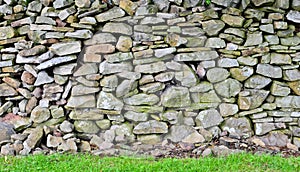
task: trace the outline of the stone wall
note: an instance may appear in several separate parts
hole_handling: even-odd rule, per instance
[[[0,114],[1,118],[0,127],[4,129],[0,137],[1,153],[6,154],[26,154],[46,147],[60,151],[79,151],[106,150],[116,146],[121,147],[138,144],[157,144],[169,141],[200,145],[224,134],[236,139],[258,138],[266,145],[284,147],[292,143],[300,148],[300,73],[299,69],[300,53],[300,1],[272,0],[212,0],[211,4],[196,0],[163,0],[143,1],[115,0],[111,1],[85,0],[44,0],[28,1],[0,0],[0,66],[1,70],[0,95],[1,100]]]

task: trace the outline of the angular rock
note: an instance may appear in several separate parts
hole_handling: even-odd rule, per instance
[[[242,92],[239,93],[238,102],[239,108],[242,110],[249,110],[254,109],[260,106],[267,97],[269,93],[269,91],[262,90],[258,90],[252,89],[254,90],[246,90]]]
[[[135,122],[143,122],[148,120],[148,116],[150,116],[146,113],[140,113],[132,111],[129,111],[125,113],[124,116],[127,120]]]
[[[261,139],[265,144],[267,146],[273,146],[282,147],[286,147],[287,143],[289,143],[289,141],[288,136],[283,133],[284,132],[278,131],[273,131],[271,132],[267,135],[263,137],[261,137]]]
[[[202,126],[204,128],[208,128],[210,127],[219,125],[223,120],[222,116],[220,114],[217,110],[213,109],[210,109],[201,111],[200,112],[196,118],[195,121],[197,125],[198,126]]]
[[[275,0],[252,0],[253,4],[256,6],[261,6],[268,5],[269,3],[269,5],[275,2],[273,1]]]
[[[65,35],[65,37],[73,38],[84,39],[88,39],[92,37],[93,35],[93,34],[90,30],[84,29],[80,30],[77,30],[73,32],[67,32]]]
[[[200,61],[211,60],[215,59],[219,57],[218,53],[215,51],[199,51],[201,52],[187,53],[182,53],[175,55],[174,60],[177,61]]]
[[[290,93],[290,89],[286,83],[279,82],[277,81],[273,81],[272,85],[270,90],[272,95],[279,96],[288,96]]]
[[[1,83],[3,84],[0,84],[0,97],[2,97],[13,96],[18,95],[17,91],[12,87],[5,83]]]
[[[223,103],[219,105],[220,114],[224,117],[231,116],[237,114],[239,110],[238,105],[235,104]]]
[[[227,24],[232,27],[242,27],[245,19],[244,18],[240,16],[236,16],[225,14],[224,13],[221,17],[221,20]]]
[[[246,88],[261,89],[265,87],[270,83],[271,83],[272,80],[269,78],[258,75],[254,75],[252,76],[248,79],[246,80],[244,85]]]
[[[288,96],[284,97],[277,97],[275,100],[275,104],[276,102],[277,107],[288,108],[299,108],[300,106],[300,96]]]
[[[99,34],[95,34],[91,39],[84,41],[84,44],[87,45],[103,44],[104,43],[112,43],[117,42],[116,38],[110,33],[97,33]]]
[[[45,71],[41,71],[40,73],[39,71],[36,81],[34,82],[34,86],[39,86],[47,83],[51,83],[55,80],[53,78],[48,75]]]
[[[283,79],[289,81],[296,81],[300,80],[300,70],[298,69],[293,69],[291,70],[285,70],[283,73]]]
[[[164,62],[158,62],[154,63],[141,65],[137,65],[134,70],[135,72],[146,73],[152,74],[153,73],[157,73],[167,70],[166,66]]]
[[[223,21],[219,20],[211,20],[203,22],[202,23],[203,29],[207,34],[209,36],[214,36],[218,35],[221,30],[225,27],[225,23]]]
[[[250,34],[252,33],[247,34],[247,38],[245,43],[244,46],[252,46],[262,44],[263,41],[262,32],[257,32],[259,33],[254,33]]]
[[[29,136],[28,137],[24,142],[23,144],[25,148],[33,149],[34,148],[39,144],[44,134],[43,129],[44,128],[38,127],[36,128],[30,132]]]
[[[111,20],[117,18],[123,17],[125,14],[125,13],[122,9],[118,7],[115,7],[105,12],[99,14],[95,16],[96,20],[99,22],[103,22]]]
[[[140,93],[142,94],[137,94],[127,98],[122,99],[124,100],[124,103],[131,105],[153,105],[159,102],[159,97],[154,94],[148,94]]]
[[[106,23],[103,28],[102,31],[105,32],[114,33],[118,33],[131,36],[133,32],[132,31],[132,27],[124,23]]]
[[[75,108],[88,108],[95,107],[96,105],[96,103],[95,96],[91,95],[86,95],[82,96],[72,96],[70,97],[66,106],[66,107]]]
[[[118,41],[116,45],[116,47],[119,51],[124,52],[126,52],[131,51],[129,50],[133,47],[132,46],[133,43],[131,38],[126,36],[120,36]]]
[[[191,134],[196,131],[193,127],[185,125],[175,125],[171,127],[170,130],[169,134],[166,135],[165,139],[169,139],[173,142],[180,142],[184,139]]]
[[[246,67],[238,68],[231,68],[230,71],[231,76],[237,80],[242,82],[243,81],[244,81],[250,77],[254,72],[253,68],[251,67],[250,67],[244,66]]]
[[[109,63],[105,61],[101,63],[99,67],[100,74],[105,74],[103,75],[116,73],[123,72],[127,72],[132,70],[132,68],[133,68],[131,63],[124,62],[118,63]],[[140,70],[142,70],[141,68]]]
[[[300,10],[300,2],[296,0],[292,0],[292,5],[291,3],[292,8],[298,11]]]
[[[273,123],[255,123],[254,127],[255,131],[255,135],[259,135],[257,136],[263,135],[270,132],[271,131],[276,129],[275,124]]]
[[[166,123],[165,122],[161,122],[154,120],[149,120],[151,121],[143,122],[139,123],[138,125],[134,127],[133,132],[135,134],[160,134],[167,133],[168,131],[168,127]]]
[[[75,41],[73,42],[59,43],[53,44],[49,47],[50,51],[57,55],[62,56],[66,55],[73,54],[81,52],[81,42],[79,41]]]
[[[188,65],[184,64],[182,66],[182,70],[179,72],[175,72],[175,79],[178,80],[181,84],[181,86],[191,87],[196,85],[198,81],[198,78],[194,72]]]
[[[97,125],[96,125],[94,121],[75,121],[74,123],[74,127],[76,131],[83,133],[91,134],[95,134],[99,132],[100,130]]]
[[[92,94],[97,92],[100,91],[100,88],[96,87],[86,87],[86,86],[79,84],[81,85],[75,85],[72,89],[71,95],[74,96],[79,96],[83,95]]]
[[[15,32],[13,28],[9,26],[7,27],[0,27],[0,40],[4,40],[6,39],[13,38],[15,36]]]
[[[32,110],[30,118],[33,122],[37,123],[41,123],[48,120],[50,117],[50,112],[48,108],[45,108],[38,106],[36,107]]]
[[[213,68],[208,70],[206,75],[209,82],[210,81],[211,83],[215,83],[218,82],[225,80],[228,76],[229,77],[230,74],[226,69],[222,68]]]
[[[249,119],[245,117],[240,118],[236,118],[232,117],[230,118],[225,120],[224,123],[221,128],[222,128],[223,131],[227,131],[229,132],[229,136],[240,138],[247,138],[251,137],[253,133],[252,132],[251,124]]]
[[[296,23],[300,23],[300,12],[298,11],[294,11],[292,10],[288,12],[287,16],[286,16],[288,20]],[[300,2],[299,5],[300,7]]]
[[[122,109],[124,105],[124,103],[120,100],[116,98],[113,94],[102,91],[101,91],[98,98],[97,103],[97,108],[105,109],[110,110],[114,110],[118,111],[122,110]]]
[[[281,78],[282,76],[282,69],[280,67],[274,66],[267,64],[258,64],[257,67],[256,73],[257,71],[257,73],[267,77],[274,78]]]
[[[205,47],[216,48],[222,48],[226,47],[226,44],[224,40],[220,38],[216,37],[210,37],[212,38],[208,38],[205,44]]]
[[[14,130],[13,125],[11,125],[9,124],[4,122],[0,122],[0,142],[7,140],[10,140],[12,135],[15,134],[16,134]]]
[[[222,96],[227,98],[234,97],[240,92],[242,88],[242,84],[238,81],[230,78],[216,84],[215,85],[215,89],[218,94]]]
[[[37,70],[42,70],[53,66],[67,62],[69,62],[76,59],[77,57],[75,55],[71,55],[69,56],[65,56],[54,58],[51,59],[42,63],[37,66],[36,67]]]
[[[167,90],[162,93],[161,98],[162,105],[166,107],[188,107],[191,103],[189,92],[187,88],[183,87],[176,87],[174,86],[167,89]]]

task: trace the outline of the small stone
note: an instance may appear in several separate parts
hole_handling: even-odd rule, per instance
[[[166,107],[186,107],[190,105],[191,103],[191,102],[188,89],[184,87],[171,87],[166,90],[166,91],[162,93],[161,97],[162,105]]]
[[[117,33],[123,34],[126,35],[130,35],[131,37],[132,33],[132,27],[124,23],[106,23],[103,27],[102,31],[104,32]]]
[[[124,9],[128,14],[132,16],[135,13],[138,6],[136,3],[129,0],[120,0],[120,5],[119,3],[120,8]]]
[[[1,122],[0,123],[0,142],[7,140],[10,140],[12,135],[15,134],[16,134],[13,128],[13,125],[7,124],[9,123]]]
[[[18,94],[16,90],[5,83],[1,83],[3,84],[0,84],[0,97],[2,97],[13,96],[18,95]]]
[[[92,37],[93,35],[93,33],[89,30],[84,29],[82,30],[77,30],[74,32],[67,32],[65,35],[65,37],[73,38],[84,39],[88,39]]]
[[[218,35],[221,30],[225,27],[225,23],[223,21],[219,20],[211,20],[203,22],[202,23],[203,29],[208,35],[209,36],[213,36]]]
[[[61,56],[71,54],[79,53],[81,50],[81,42],[77,41],[73,42],[60,43],[52,44],[50,48],[49,48],[53,53],[58,55]]]
[[[59,145],[63,143],[63,139],[62,137],[58,137],[50,135],[47,136],[47,141],[46,143],[47,147],[51,147],[55,148],[59,146]]]
[[[75,121],[74,123],[74,127],[76,131],[83,133],[91,134],[95,134],[99,132],[100,129],[98,127],[95,123],[94,121]]]
[[[135,122],[142,122],[147,121],[149,115],[146,113],[140,113],[132,111],[129,111],[125,113],[124,116],[127,120]]]
[[[240,92],[242,88],[242,84],[238,81],[230,78],[216,84],[215,85],[215,89],[218,94],[222,96],[227,98],[234,97]]]
[[[158,103],[159,99],[159,97],[153,94],[148,94],[140,93],[142,94],[137,94],[127,98],[122,99],[124,100],[124,103],[131,105],[153,105],[157,103]]]
[[[246,81],[244,85],[246,88],[261,89],[265,87],[270,83],[271,83],[272,80],[269,78],[258,75],[254,75],[252,76],[248,79]]]
[[[24,144],[23,142],[24,147],[28,147],[30,149],[34,149],[41,140],[44,134],[43,129],[44,128],[38,127],[34,129],[30,132],[30,133],[28,137],[24,142]]]
[[[221,20],[227,24],[232,27],[242,27],[245,19],[243,17],[239,16],[234,16],[226,14],[224,14],[221,16]]]
[[[41,71],[40,73],[39,71],[36,81],[34,82],[34,86],[37,86],[42,85],[47,83],[51,83],[55,80],[53,78],[48,75],[45,71]]]
[[[86,95],[82,96],[72,96],[70,97],[66,106],[66,107],[75,108],[88,108],[95,107],[96,105],[96,103],[95,96],[91,95]]]
[[[235,104],[223,103],[219,105],[220,114],[224,117],[231,116],[237,114],[239,110],[238,106]]]
[[[245,43],[244,46],[252,46],[262,44],[263,41],[262,32],[258,32],[260,33],[255,33],[249,34],[251,33],[247,34],[247,38]]]
[[[214,48],[222,48],[226,47],[226,44],[224,40],[220,38],[215,37],[215,39],[213,36],[212,38],[208,38],[205,44],[205,47]]]
[[[267,64],[258,64],[257,67],[256,73],[257,71],[257,73],[267,77],[274,78],[281,78],[282,76],[282,69],[280,67],[274,66]]]
[[[4,40],[6,39],[13,38],[15,36],[15,32],[13,28],[9,26],[7,27],[0,27],[0,40]]]
[[[255,6],[261,6],[274,3],[274,0],[252,0],[252,1]]]
[[[61,123],[59,127],[61,131],[65,133],[69,133],[73,131],[74,127],[74,125],[68,121],[65,120],[65,121]]]
[[[219,82],[224,80],[228,77],[229,77],[230,74],[226,69],[222,68],[213,68],[208,70],[206,75],[208,80],[209,81],[213,83]]]
[[[168,131],[168,127],[166,123],[153,120],[149,120],[151,121],[143,122],[139,123],[138,125],[134,127],[133,132],[135,134],[160,134],[167,133]]]
[[[95,34],[91,39],[84,41],[84,44],[87,45],[103,44],[108,43],[113,43],[117,42],[116,38],[113,35],[109,33],[97,33],[99,34]]]
[[[296,23],[300,23],[300,12],[298,11],[294,11],[292,10],[288,12],[287,16],[286,16],[288,20]],[[299,9],[300,7],[300,2],[299,4]]]
[[[152,74],[153,73],[157,73],[167,70],[166,66],[164,62],[155,62],[157,63],[147,64],[141,65],[137,65],[134,70],[135,72],[146,73]]]
[[[96,20],[99,22],[103,22],[111,20],[117,18],[123,17],[125,14],[125,13],[122,9],[118,7],[115,7],[105,12],[99,14],[95,16]]]
[[[209,110],[204,110],[199,113],[195,120],[197,125],[197,126],[201,126],[205,128],[209,128],[210,127],[219,125],[223,120],[222,116],[220,114],[217,110],[213,109],[207,109]]]
[[[121,100],[117,99],[113,94],[102,91],[101,91],[98,98],[97,103],[97,108],[105,109],[110,110],[115,110],[119,111],[123,109],[124,104]]]
[[[229,136],[240,138],[247,138],[251,137],[253,133],[252,134],[252,129],[250,124],[250,120],[247,118],[246,117],[238,118],[231,117],[231,118],[225,120],[223,126],[222,124],[222,129],[223,131],[227,131],[229,132]]]

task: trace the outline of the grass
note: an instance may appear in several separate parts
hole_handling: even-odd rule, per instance
[[[63,154],[54,154],[49,156],[41,155],[32,155],[25,157],[0,157],[0,171],[3,172],[7,171],[11,172],[42,171],[65,172],[70,171],[75,172],[88,171],[92,172],[97,171],[97,172],[104,171],[144,171],[185,171],[194,171],[192,172],[211,171],[215,172],[218,171],[222,172],[229,171],[270,171],[274,172],[279,171],[289,171],[293,172],[300,171],[300,157],[283,158],[278,156],[264,155],[240,154],[231,155],[226,157],[218,157],[220,158],[211,157],[196,159],[173,159],[169,158],[161,159],[148,158],[126,157],[102,157],[90,155],[79,154],[75,155]]]

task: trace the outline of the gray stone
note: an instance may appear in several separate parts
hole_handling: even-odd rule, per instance
[[[283,38],[280,39],[281,45],[292,46],[296,46],[300,44],[300,37],[296,36],[293,37]]]
[[[82,96],[72,96],[70,97],[66,106],[66,107],[75,108],[88,108],[95,107],[96,105],[96,103],[95,96],[91,95],[86,95]]]
[[[212,38],[208,38],[205,44],[205,47],[214,48],[222,48],[226,47],[226,44],[224,40],[220,38],[216,37],[210,37]]]
[[[154,53],[155,57],[159,57],[157,58],[164,57],[165,56],[173,53],[176,52],[176,48],[170,47],[172,48],[157,49],[154,50]]]
[[[159,97],[154,94],[149,94],[139,93],[141,94],[137,94],[127,98],[122,99],[124,100],[124,103],[131,105],[153,105],[159,102]]]
[[[79,85],[74,86],[72,89],[71,95],[74,96],[79,96],[88,94],[92,94],[97,92],[100,91],[100,88],[96,87],[87,87],[83,85],[79,84]]]
[[[262,32],[257,32],[259,33],[254,33],[250,34],[252,33],[247,34],[247,38],[245,43],[244,46],[252,46],[262,44],[263,41]]]
[[[136,82],[132,80],[124,80],[117,86],[116,91],[116,95],[117,97],[121,97],[127,95],[128,93],[136,88]]]
[[[42,8],[42,4],[41,3],[37,1],[32,1],[34,2],[30,2],[28,5],[28,10],[34,12],[40,12]]]
[[[114,33],[118,33],[126,35],[130,35],[131,36],[133,32],[132,33],[132,28],[131,26],[124,23],[106,23],[103,28],[102,31],[105,32]]]
[[[291,91],[287,84],[285,83],[280,82],[276,81],[273,81],[272,85],[270,90],[272,95],[277,96],[287,96],[289,95]]]
[[[102,119],[104,120],[96,121],[97,126],[101,129],[104,130],[105,130],[109,129],[111,126],[110,120],[106,119]]]
[[[230,118],[225,120],[224,123],[223,125],[222,123],[222,129],[223,131],[227,131],[229,132],[229,136],[240,138],[247,138],[251,137],[253,133],[252,132],[251,124],[249,119],[245,117],[240,118],[236,118],[232,117]]]
[[[84,44],[87,45],[92,45],[106,43],[112,43],[117,42],[116,38],[110,33],[97,33],[99,34],[95,34],[91,39],[84,41]]]
[[[244,85],[246,88],[261,89],[265,87],[270,83],[271,83],[272,80],[269,78],[258,75],[254,75],[252,76],[248,79],[246,80]]]
[[[15,32],[13,28],[9,26],[7,27],[0,27],[0,40],[4,40],[6,39],[13,38],[15,36]]]
[[[294,11],[292,10],[288,12],[287,16],[286,16],[288,20],[296,23],[300,23],[300,12],[298,11]],[[300,7],[300,2],[299,5]]]
[[[100,130],[97,125],[96,125],[94,121],[75,121],[74,123],[74,127],[76,131],[83,133],[94,134],[98,133]]]
[[[254,127],[255,131],[255,135],[259,135],[257,136],[263,135],[270,132],[271,131],[276,129],[275,125],[273,124],[275,123],[255,123]]]
[[[47,137],[47,141],[46,143],[47,147],[57,148],[59,145],[63,143],[63,139],[64,138],[60,137],[53,136],[49,134]]]
[[[140,23],[141,24],[145,25],[150,24],[158,24],[163,23],[166,21],[164,19],[157,17],[146,17],[142,19]]]
[[[130,49],[132,48],[132,45],[133,43],[131,38],[127,36],[120,36],[118,41],[116,45],[116,47],[119,51],[123,52],[127,52],[131,50]]]
[[[218,66],[224,68],[230,68],[239,66],[239,63],[237,59],[225,58],[221,58],[223,59],[219,59],[218,62]]]
[[[274,78],[281,78],[282,76],[282,69],[280,67],[274,66],[267,64],[258,64],[257,67],[256,73],[257,71],[257,73],[267,77]]]
[[[74,73],[73,76],[77,77],[78,76],[86,75],[90,74],[94,74],[98,72],[98,68],[96,64],[92,63],[86,63],[84,64],[77,69]]]
[[[135,72],[146,73],[152,74],[153,73],[157,73],[167,70],[166,66],[164,62],[158,62],[154,63],[141,65],[137,65],[134,70]]]
[[[162,82],[166,82],[171,81],[174,77],[174,75],[175,77],[174,72],[163,72],[165,73],[161,73],[157,75],[154,77],[156,81]]]
[[[161,122],[154,120],[149,120],[151,121],[143,122],[139,123],[138,125],[134,127],[133,132],[135,134],[160,134],[167,133],[168,131],[168,127],[166,123],[165,122]]]
[[[239,81],[242,81],[240,82],[244,81],[250,77],[254,72],[253,68],[251,67],[250,67],[244,66],[246,67],[238,68],[231,68],[230,71],[231,76]]]
[[[283,73],[283,79],[289,81],[296,81],[300,80],[300,70],[298,69],[293,69],[291,70],[285,70]]]
[[[229,77],[230,73],[225,69],[223,68],[213,68],[208,70],[206,75],[209,82],[210,81],[212,83],[214,83],[222,81]]]
[[[132,68],[133,68],[131,63],[127,62],[115,63],[109,63],[105,61],[101,63],[99,67],[100,74],[105,74],[103,75],[110,74],[123,72],[127,72],[132,70]]]
[[[97,103],[97,108],[105,109],[110,110],[115,110],[119,111],[123,109],[124,104],[121,100],[117,99],[113,94],[102,91],[101,91],[98,98]]]
[[[237,114],[239,110],[238,105],[235,104],[223,103],[219,105],[220,114],[224,117],[231,116]]]
[[[142,122],[147,121],[149,115],[146,113],[140,113],[132,111],[127,111],[124,115],[125,119],[126,119],[130,121],[137,122]]]
[[[240,16],[236,16],[225,14],[224,13],[221,17],[221,20],[227,24],[232,27],[242,27],[245,19],[243,18],[245,17]]]
[[[115,7],[105,12],[99,14],[95,16],[96,20],[99,22],[103,22],[111,20],[117,18],[123,17],[125,14],[125,13],[122,9],[118,7]]]
[[[1,83],[3,84],[0,84],[0,97],[2,97],[13,96],[18,95],[17,91],[12,87],[5,83]]]
[[[219,20],[211,20],[203,22],[202,23],[203,29],[208,35],[209,36],[213,36],[218,35],[221,30],[225,27],[225,23],[223,21]]]
[[[12,135],[15,134],[16,134],[13,128],[13,125],[7,124],[9,123],[1,122],[0,123],[0,142],[7,140],[10,140]]]
[[[265,5],[274,3],[274,0],[252,0],[253,4],[256,6],[264,6]]]
[[[239,108],[242,110],[249,110],[254,109],[260,106],[267,97],[269,95],[269,91],[261,90],[250,89],[248,90],[244,90],[244,91],[239,93],[238,102]]]
[[[88,39],[92,37],[93,35],[93,34],[90,30],[84,29],[80,30],[77,30],[73,32],[67,32],[65,35],[65,37],[75,38],[82,39]]]
[[[38,127],[34,129],[30,132],[30,133],[26,140],[25,140],[23,144],[25,148],[33,149],[34,148],[39,144],[44,134],[43,129],[42,127]]]
[[[279,65],[290,64],[292,63],[292,60],[290,56],[291,55],[285,54],[271,53],[271,60],[270,64],[275,64]]]
[[[48,75],[45,71],[41,71],[40,73],[39,71],[37,78],[34,83],[34,86],[39,86],[47,83],[51,83],[55,80],[53,78]]]
[[[75,2],[73,1],[75,0],[55,0],[53,3],[53,7],[56,9],[58,9],[69,6],[70,5]]]
[[[213,109],[207,109],[209,110],[204,110],[199,113],[195,120],[197,125],[197,126],[201,126],[205,128],[210,128],[210,127],[219,125],[223,120],[222,116],[220,114],[217,110]]]
[[[49,47],[50,51],[57,55],[62,56],[70,54],[73,54],[81,52],[81,42],[79,41],[73,41],[75,42],[71,42],[59,43],[53,44]]]
[[[172,86],[174,87],[169,87],[167,90],[162,93],[161,98],[162,105],[166,107],[188,107],[191,103],[189,92],[187,88],[183,87],[178,87]]]
[[[165,88],[165,84],[158,82],[153,82],[155,83],[150,83],[139,87],[140,89],[141,90],[145,93],[155,93],[164,89]]]
[[[36,107],[32,110],[30,118],[33,122],[37,123],[41,123],[48,120],[50,117],[50,112],[48,108],[45,108],[38,106]]]
[[[185,125],[175,125],[171,127],[170,130],[169,134],[166,135],[165,139],[169,139],[173,142],[180,142],[184,140],[184,139],[196,131],[195,130],[193,127]]]
[[[231,0],[211,0],[212,3],[222,6],[227,7],[229,7],[234,4],[232,3],[235,1]]]
[[[300,2],[297,0],[292,0],[292,5],[291,3],[292,8],[299,11],[300,9]]]
[[[213,85],[210,83],[206,81],[203,81],[201,82],[197,85],[190,88],[189,91],[192,92],[207,92],[213,89]]]
[[[275,102],[277,106],[277,107],[288,108],[299,108],[300,106],[300,96],[287,96],[285,97],[276,97]]]
[[[182,64],[182,71],[178,72],[175,72],[175,79],[179,81],[181,84],[181,86],[191,87],[196,85],[198,81],[198,79],[194,72],[188,65],[184,64]]]
[[[74,70],[77,65],[77,63],[69,63],[69,64],[58,66],[54,68],[53,73],[59,75],[70,75],[74,73]]]
[[[42,70],[50,67],[55,66],[59,64],[66,63],[64,62],[69,62],[75,60],[77,57],[73,55],[69,56],[65,56],[53,58],[40,64],[37,66],[36,67],[37,70]]]
[[[214,85],[215,87],[216,92],[220,95],[227,98],[234,97],[240,92],[242,88],[242,84],[238,81],[234,79],[228,78],[230,79],[227,79]]]
[[[289,141],[288,136],[283,133],[284,132],[278,131],[273,131],[271,132],[267,135],[263,137],[261,137],[261,139],[265,144],[267,146],[273,146],[282,147],[286,147],[287,143],[289,143]]]
[[[199,51],[201,52],[187,53],[182,53],[175,55],[174,60],[177,61],[198,61],[211,60],[215,59],[219,57],[218,53],[215,51]]]

